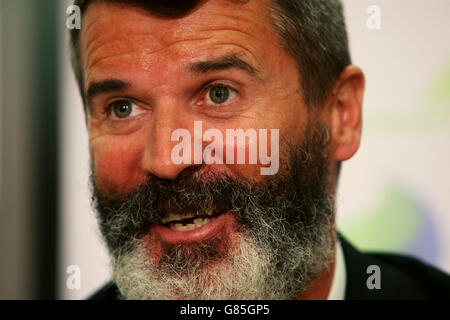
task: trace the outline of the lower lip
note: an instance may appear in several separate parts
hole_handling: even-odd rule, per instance
[[[150,232],[153,232],[159,236],[161,240],[168,243],[187,242],[193,242],[202,240],[210,238],[216,234],[219,230],[223,228],[226,223],[231,219],[231,214],[228,212],[218,216],[214,219],[198,228],[188,231],[181,231],[173,230],[160,223],[158,223],[151,227]]]

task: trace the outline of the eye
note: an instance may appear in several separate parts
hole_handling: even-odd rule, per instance
[[[226,102],[237,94],[236,90],[233,89],[229,87],[222,85],[214,85],[209,88],[206,99],[207,104],[222,104]]]
[[[131,117],[136,116],[146,111],[144,110],[131,101],[127,100],[120,100],[115,102],[114,102],[109,105],[111,115],[117,118],[122,119],[128,118]]]

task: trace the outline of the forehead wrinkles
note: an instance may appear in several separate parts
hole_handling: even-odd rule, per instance
[[[263,52],[268,40],[277,41],[268,18],[262,6],[245,7],[241,4],[234,4],[230,1],[207,1],[200,9],[185,17],[178,19],[168,19],[158,18],[142,10],[127,6],[96,2],[89,7],[86,15],[88,23],[81,36],[82,60],[86,70],[99,62],[110,57],[117,57],[139,52],[147,57],[152,54],[177,45],[187,48],[190,41],[198,41],[216,38],[213,45],[226,44],[227,41],[242,48],[256,58],[256,54],[251,46],[256,46],[259,52]],[[229,10],[230,3],[235,6],[237,10]],[[100,14],[106,10],[109,14]],[[247,43],[250,37],[251,43]]]
[[[190,43],[199,41],[199,39],[191,39],[187,40],[181,40],[154,51],[149,50],[145,46],[131,50],[125,50],[115,51],[106,55],[102,54],[99,49],[98,57],[91,56],[87,63],[85,70],[87,70],[85,79],[87,83],[96,77],[100,74],[107,75],[111,72],[115,73],[125,70],[134,74],[135,78],[145,77],[144,72],[154,76],[153,72],[157,72],[158,76],[151,79],[154,84],[164,82],[170,74],[189,72],[191,63],[199,62],[203,60],[213,59],[217,57],[233,53],[237,54],[250,62],[254,61],[255,68],[262,70],[262,64],[258,61],[262,60],[253,54],[254,50],[243,41],[221,41],[218,39],[213,40],[208,43]],[[165,72],[160,73],[161,69]],[[211,38],[203,38],[207,40]]]

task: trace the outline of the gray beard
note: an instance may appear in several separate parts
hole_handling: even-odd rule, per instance
[[[239,253],[233,252],[218,265],[211,268],[193,268],[189,266],[189,272],[177,277],[170,271],[161,269],[149,262],[146,250],[141,243],[131,252],[115,260],[113,265],[114,271],[114,279],[124,299],[141,300],[166,300],[184,299],[189,300],[234,300],[265,300],[292,299],[299,296],[310,284],[318,273],[323,270],[325,263],[331,255],[331,248],[328,240],[332,238],[328,234],[319,248],[291,247],[291,255],[279,258],[283,259],[282,265],[277,267],[273,262],[275,257],[271,249],[258,247],[253,241],[242,236],[239,248]],[[311,251],[319,251],[320,256]]]
[[[132,251],[113,259],[113,271],[114,279],[121,293],[123,299],[138,300],[142,299],[169,300],[181,299],[190,300],[254,300],[265,300],[292,299],[297,297],[308,287],[318,274],[326,268],[333,253],[333,243],[328,225],[322,225],[308,231],[311,242],[301,244],[285,235],[271,236],[272,245],[278,241],[279,251],[247,234],[240,235],[238,247],[233,249],[217,264],[211,267],[206,267],[199,264],[193,265],[190,260],[184,259],[183,253],[177,252],[173,255],[180,258],[172,263],[178,267],[176,273],[168,264],[161,267],[150,262],[147,250],[141,241],[137,241],[136,246]],[[267,225],[266,232],[271,228]]]
[[[329,186],[329,175],[326,158],[328,142],[327,135],[319,126],[307,128],[311,135],[302,146],[289,148],[289,162],[284,171],[262,183],[254,183],[231,177],[222,177],[206,182],[189,178],[190,187],[186,187],[185,183],[155,187],[155,179],[126,199],[118,201],[118,196],[102,196],[92,180],[94,188],[93,199],[99,213],[101,231],[112,254],[113,277],[123,299],[221,299],[225,300],[242,299],[265,299],[269,300],[297,298],[329,264],[333,257],[335,240],[334,223],[334,194]],[[149,257],[152,251],[145,231],[149,223],[161,217],[162,207],[182,208],[185,204],[198,209],[213,206],[219,202],[225,203],[236,219],[237,240],[232,241],[228,234],[220,234],[215,238],[191,245],[182,244],[163,248],[160,261],[154,263]]]

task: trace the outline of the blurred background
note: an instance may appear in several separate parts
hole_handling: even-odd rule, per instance
[[[66,11],[71,1],[55,0],[0,0],[0,209],[0,299],[84,299],[110,278],[108,255],[101,241],[94,214],[90,207],[90,195],[88,187],[89,161],[86,129],[81,101],[70,66],[67,44]],[[353,62],[364,70],[367,82],[366,87],[362,144],[356,156],[343,164],[338,195],[338,228],[354,245],[363,250],[396,252],[413,255],[450,273],[450,0],[389,0],[384,1],[344,0]],[[73,273],[73,265],[80,273],[80,287],[68,286],[67,281]]]

